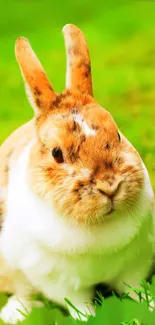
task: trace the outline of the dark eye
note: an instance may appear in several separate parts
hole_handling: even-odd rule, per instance
[[[53,148],[52,152],[52,156],[53,156],[57,163],[63,163],[64,159],[63,161],[63,157],[62,150],[58,147],[54,148]]]
[[[121,141],[121,137],[118,131],[118,135],[119,143]]]

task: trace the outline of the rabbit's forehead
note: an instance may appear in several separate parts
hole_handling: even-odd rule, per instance
[[[111,115],[107,111],[102,108],[98,107],[89,108],[85,109],[80,109],[76,106],[71,109],[63,112],[59,111],[55,114],[49,115],[42,129],[43,130],[50,135],[54,136],[54,134],[58,136],[59,130],[62,134],[62,130],[69,135],[75,133],[74,131],[78,131],[84,135],[90,137],[94,137],[100,131],[104,131],[104,133],[110,133],[117,134],[118,129]]]
[[[82,131],[84,135],[89,136],[95,136],[96,134],[96,130],[94,130],[93,125],[90,125],[90,120],[87,121],[82,114],[78,113],[73,113],[72,116],[73,119],[75,123],[76,123],[80,126],[81,130]]]
[[[80,112],[76,112],[76,109],[73,109],[73,111],[69,113],[65,114],[58,114],[56,115],[52,118],[51,123],[53,126],[54,128],[54,125],[58,127],[59,129],[59,126],[64,125],[64,126],[69,132],[71,131],[75,131],[77,125],[78,126],[80,127],[80,131],[87,136],[94,136],[96,135],[96,131],[94,126],[92,122],[93,122],[93,118],[92,120],[88,115],[87,117],[83,114]]]
[[[118,129],[113,119],[110,114],[103,109],[89,109],[80,109],[77,107],[73,107],[72,109],[65,111],[58,111],[54,114],[49,115],[46,120],[42,125],[40,130],[41,138],[49,145],[63,146],[68,147],[75,142],[82,143],[86,140],[98,144],[95,142],[99,142],[102,137],[102,143],[109,140],[118,139],[117,133]]]

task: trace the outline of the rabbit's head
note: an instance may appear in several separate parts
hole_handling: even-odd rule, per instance
[[[28,96],[35,113],[36,138],[31,151],[29,163],[29,181],[33,190],[44,200],[50,202],[54,207],[58,215],[74,220],[80,224],[88,224],[93,225],[102,222],[107,218],[116,218],[118,213],[123,214],[129,213],[139,200],[142,194],[144,185],[144,170],[140,157],[134,148],[121,133],[112,116],[96,102],[93,96],[90,59],[86,41],[82,32],[75,25],[66,25],[63,30],[65,38],[67,55],[67,81],[66,90],[60,94],[56,94],[29,43],[25,38],[19,38],[16,43],[16,55],[25,83]]]

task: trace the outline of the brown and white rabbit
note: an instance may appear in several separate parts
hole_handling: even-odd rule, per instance
[[[63,29],[66,43],[67,57],[67,90],[58,95],[54,91],[39,61],[33,51],[28,41],[24,38],[19,38],[16,43],[16,55],[25,83],[28,96],[35,113],[34,119],[18,129],[4,142],[0,149],[0,200],[1,222],[0,245],[0,290],[9,292],[13,294],[1,311],[0,316],[5,322],[15,323],[18,319],[21,320],[25,317],[17,310],[25,308],[31,312],[31,294],[40,292],[53,301],[65,306],[65,296],[84,314],[93,313],[93,307],[87,306],[86,302],[91,302],[94,296],[94,286],[99,283],[106,283],[119,293],[125,292],[128,288],[125,283],[139,288],[141,278],[146,278],[150,271],[152,265],[154,220],[153,221],[154,196],[147,171],[138,153],[119,130],[111,115],[95,101],[93,97],[90,61],[86,41],[82,32],[75,25],[66,25]],[[75,311],[70,308],[71,314],[76,317]]]

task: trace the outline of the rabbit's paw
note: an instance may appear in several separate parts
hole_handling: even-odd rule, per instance
[[[31,311],[31,307],[29,302],[26,300],[22,298],[23,299],[19,299],[15,296],[11,296],[13,297],[9,298],[8,302],[2,309],[0,313],[0,319],[3,320],[4,323],[11,324],[15,324],[19,322],[22,322],[28,315]]]

